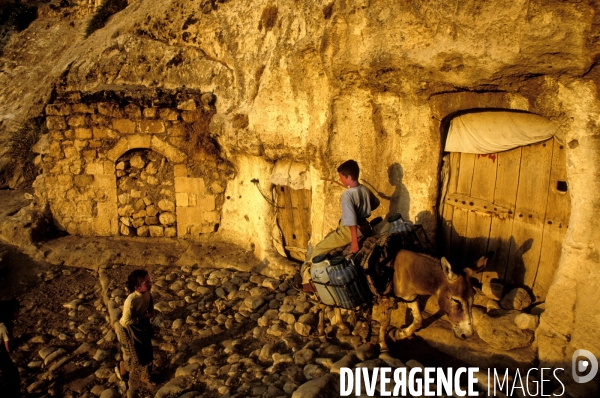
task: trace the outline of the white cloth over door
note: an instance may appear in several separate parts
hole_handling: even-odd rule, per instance
[[[495,153],[546,140],[558,133],[559,123],[538,115],[520,112],[490,111],[463,114],[451,120],[445,148],[446,152],[457,152],[481,154]]]

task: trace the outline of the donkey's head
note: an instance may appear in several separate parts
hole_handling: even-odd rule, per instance
[[[447,314],[452,325],[454,334],[457,338],[464,339],[473,335],[473,329],[472,316],[471,312],[474,295],[475,293],[471,283],[471,277],[484,269],[487,264],[488,259],[494,254],[490,252],[477,261],[474,268],[465,268],[461,274],[454,273],[450,264],[443,256],[441,260],[441,265],[446,278],[441,285],[438,294],[438,303],[440,308]]]

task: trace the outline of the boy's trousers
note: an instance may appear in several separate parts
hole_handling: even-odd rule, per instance
[[[312,258],[322,254],[328,253],[333,250],[339,248],[344,247],[352,242],[351,229],[347,226],[343,226],[340,220],[336,229],[328,234],[324,239],[315,246],[310,254],[311,258],[306,260],[301,269],[302,281],[303,284],[308,283],[310,279],[310,267],[312,264]],[[372,234],[372,229],[366,218],[358,221],[357,230],[357,238],[368,237]]]

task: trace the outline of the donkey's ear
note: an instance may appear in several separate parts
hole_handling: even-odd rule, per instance
[[[445,257],[442,257],[440,261],[441,261],[441,267],[449,282],[454,282],[458,277],[458,275],[453,272],[451,264],[449,263]]]
[[[494,251],[489,251],[491,252],[486,253],[486,255],[482,257],[475,263],[474,268],[465,268],[464,271],[467,276],[470,277],[482,271],[487,265],[488,260],[494,255]]]

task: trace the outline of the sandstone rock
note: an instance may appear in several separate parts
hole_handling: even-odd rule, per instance
[[[49,346],[41,349],[38,353],[40,357],[44,360],[52,353],[56,351],[57,349],[57,348],[53,346]]]
[[[309,336],[312,329],[312,327],[311,326],[304,323],[298,322],[297,321],[294,325],[294,329],[299,335],[304,336]]]
[[[303,349],[294,353],[294,363],[300,366],[304,366],[309,363],[314,359],[316,355],[314,351],[309,349]]]
[[[39,380],[29,385],[27,388],[28,393],[31,394],[38,393],[42,391],[43,390],[43,386],[47,383],[46,382],[45,380]]]
[[[162,313],[166,313],[171,311],[172,309],[168,302],[163,301],[159,301],[154,307],[154,309]]]
[[[302,315],[298,318],[298,322],[306,324],[314,327],[317,323],[317,320],[314,314],[313,313],[310,313]]]
[[[489,315],[475,307],[473,310],[473,320],[477,333],[481,339],[487,343],[492,347],[499,350],[510,350],[529,346],[533,339],[533,332],[519,329],[515,324],[514,319],[520,313],[517,311],[512,311],[498,310]]]
[[[265,299],[261,296],[250,296],[245,299],[244,298],[244,303],[250,310],[255,311],[259,308],[265,303]]]
[[[215,181],[216,182],[212,183],[209,189],[210,189],[211,193],[215,194],[219,194],[224,192],[225,190],[219,183]]]
[[[181,110],[192,111],[196,110],[196,103],[194,99],[189,99],[189,100],[182,102],[179,105],[178,103],[177,109]]]
[[[121,235],[125,236],[129,236],[131,233],[130,227],[122,223],[119,230]]]
[[[159,237],[164,236],[164,230],[162,226],[158,226],[152,225],[148,227],[150,236],[153,237]]]
[[[67,354],[66,350],[62,348],[61,348],[54,350],[51,354],[47,355],[44,359],[44,364],[45,366],[49,366],[50,364],[58,359],[63,356]]]
[[[501,308],[508,310],[522,310],[530,306],[532,301],[530,295],[525,289],[521,288],[515,288],[508,293],[500,302]]]
[[[331,390],[334,385],[334,383],[339,382],[332,374],[327,374],[323,376],[309,381],[303,384],[296,390],[292,393],[292,398],[327,398],[331,396]]]
[[[303,368],[303,373],[306,379],[309,380],[315,379],[320,377],[326,374],[326,370],[322,367],[316,364],[308,364]]]
[[[333,367],[333,360],[330,358],[315,358],[314,360],[316,364],[317,364],[329,370]]]
[[[60,358],[54,362],[47,368],[49,372],[54,372],[62,367],[65,363],[69,362],[72,358],[70,355],[65,355]]]
[[[163,225],[168,226],[174,224],[176,221],[176,217],[174,213],[168,212],[164,212],[159,215],[159,222]]]
[[[489,312],[495,310],[501,309],[500,305],[497,300],[496,302],[495,300],[489,299],[486,304],[486,308],[487,312]]]
[[[142,237],[148,237],[150,233],[149,232],[149,227],[146,225],[142,225],[136,229],[136,232],[137,236]]]
[[[357,357],[353,354],[348,354],[338,361],[334,363],[331,369],[330,368],[331,373],[341,374],[340,373],[340,369],[343,367],[353,368],[359,361]]]
[[[158,208],[162,211],[170,212],[174,212],[175,210],[175,205],[172,201],[165,199],[163,199],[158,202]]]
[[[94,354],[96,349],[96,348],[89,343],[83,343],[72,353],[75,355],[79,355],[86,354],[90,356]]]
[[[175,377],[186,377],[191,375],[201,367],[198,363],[191,363],[191,364],[181,367],[178,368],[175,373]]]
[[[521,329],[526,330],[530,330],[535,331],[539,324],[539,316],[531,315],[526,313],[522,313],[515,316],[514,321],[517,326]]]
[[[89,387],[95,380],[95,376],[93,374],[83,378],[79,379],[69,383],[68,388],[73,391],[79,393],[81,393]]]
[[[102,367],[99,369],[95,371],[94,374],[98,379],[108,379],[114,373],[114,369],[107,367]]]
[[[95,385],[90,391],[92,394],[99,397],[105,389],[106,388],[102,385]]]
[[[173,321],[172,325],[172,329],[175,330],[180,329],[184,323],[184,320],[182,319],[177,319]]]
[[[504,288],[503,284],[498,283],[488,282],[482,284],[482,289],[481,289],[484,295],[489,298],[497,301],[501,299]]]
[[[273,325],[267,329],[266,333],[273,336],[278,337],[280,337],[284,335],[287,331],[286,329],[277,324],[275,324]]]
[[[190,384],[187,378],[183,377],[174,377],[166,384],[157,391],[154,398],[166,398],[170,396],[178,396],[187,389],[188,389]]]
[[[75,299],[67,303],[63,304],[63,307],[69,309],[75,309],[83,302],[79,299]]]
[[[355,354],[357,358],[361,361],[363,361],[371,359],[379,355],[379,346],[375,344],[373,344],[367,343],[360,346],[355,350]]]
[[[281,354],[276,352],[272,355],[273,363],[273,367],[275,368],[283,364],[289,364],[295,362],[290,354]]]
[[[41,367],[43,363],[43,361],[32,361],[27,364],[27,367],[32,369],[36,369]]]
[[[109,388],[110,389],[105,389],[100,396],[100,398],[119,398],[121,395],[115,389]]]
[[[290,313],[280,313],[279,315],[279,319],[289,325],[293,325],[296,321],[296,319],[294,315]]]
[[[157,215],[158,214],[158,210],[155,206],[151,205],[146,207],[146,215],[149,217],[153,217]]]
[[[93,357],[93,359],[97,361],[97,362],[101,362],[108,357],[109,353],[108,351],[100,349],[98,349]]]
[[[263,280],[262,285],[262,286],[272,290],[276,290],[279,286],[280,283],[279,280],[272,278],[267,278]]]
[[[143,169],[145,167],[145,163],[141,156],[137,155],[135,156],[133,156],[130,160],[130,164],[131,166],[139,169]]]
[[[45,343],[48,341],[48,337],[44,335],[36,335],[29,340],[30,343],[38,344],[39,343]]]

